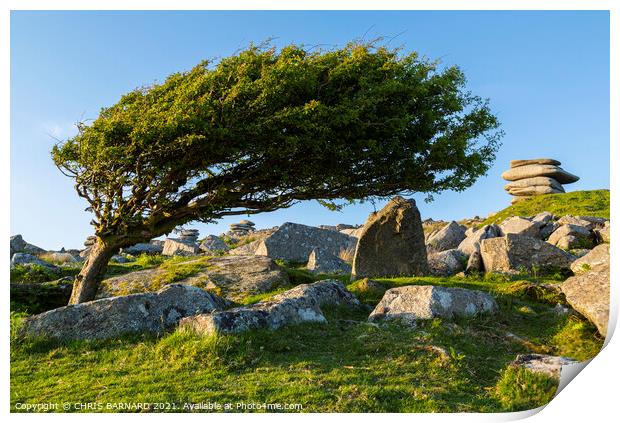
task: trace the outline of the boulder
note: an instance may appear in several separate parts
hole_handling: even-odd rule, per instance
[[[607,221],[602,228],[596,228],[594,229],[594,233],[599,243],[609,243],[610,241],[610,223],[611,222]]]
[[[542,164],[530,164],[511,168],[501,174],[502,178],[509,181],[517,181],[517,180],[542,176],[552,178],[562,184],[566,184],[573,183],[579,180],[579,177],[568,172],[556,165]]]
[[[446,251],[436,252],[430,252],[428,255],[428,266],[431,275],[443,277],[452,276],[466,269],[467,256],[458,249],[451,249]]]
[[[523,271],[529,271],[534,267],[544,270],[570,269],[570,264],[576,259],[571,254],[542,240],[522,235],[508,234],[503,237],[485,239],[481,243],[480,250],[484,267],[487,272],[516,273]]]
[[[27,244],[23,239],[22,235],[18,234],[10,237],[10,255],[11,257],[16,253],[24,250]]]
[[[543,225],[539,222],[534,222],[526,218],[515,216],[507,219],[500,225],[501,231],[504,234],[515,234],[528,236],[536,238],[540,238],[540,227]]]
[[[510,160],[510,167],[513,168],[527,165],[531,165],[535,164],[540,165],[549,165],[560,166],[561,162],[553,159],[545,158],[537,158],[539,159],[516,160]]]
[[[474,251],[469,257],[465,270],[465,274],[471,274],[480,273],[484,271],[484,267],[481,255],[479,251]]]
[[[546,224],[555,220],[555,216],[551,213],[546,211],[537,214],[530,219],[533,222],[539,222],[543,224]]]
[[[351,266],[339,257],[325,254],[325,253],[315,249],[310,254],[306,268],[313,273],[345,274],[351,274]]]
[[[263,240],[259,239],[248,243],[230,250],[227,252],[231,255],[244,255],[255,254],[257,250],[261,245]]]
[[[366,277],[406,275],[423,275],[428,273],[427,256],[423,230],[419,212],[414,201],[397,196],[390,200],[382,210],[371,215],[365,224],[357,245],[353,262],[352,276],[354,279]]]
[[[586,229],[590,230],[594,229],[595,224],[591,222],[580,217],[576,217],[571,215],[566,215],[557,220],[558,225],[563,225],[567,224],[584,227]]]
[[[410,322],[420,319],[467,317],[472,317],[481,313],[491,313],[496,311],[498,307],[492,296],[484,292],[460,288],[451,288],[428,285],[424,286],[407,286],[389,289],[370,315],[368,320],[373,321],[387,319],[400,319]]]
[[[568,278],[562,285],[562,291],[571,307],[592,322],[597,328],[601,335],[606,336],[608,327],[610,303],[610,268],[609,264],[603,264],[587,272],[579,275]]]
[[[559,379],[561,375],[562,366],[574,364],[579,362],[566,357],[536,354],[519,354],[516,358],[510,365],[514,367],[521,367],[535,373],[539,373],[547,375],[547,376]]]
[[[592,224],[592,229],[601,228],[605,227],[605,225],[609,223],[609,219],[597,217],[587,216],[577,216],[577,218],[583,221],[586,221]]]
[[[462,241],[466,238],[464,227],[460,225],[456,222],[452,221],[444,227],[430,236],[427,241],[427,248],[430,250],[439,252],[457,248]]]
[[[129,247],[121,249],[121,253],[129,254],[134,256],[138,256],[143,254],[152,255],[162,254],[163,250],[163,245],[159,245],[151,242],[147,243],[139,243]]]
[[[610,261],[610,253],[609,244],[600,244],[588,252],[588,253],[574,261],[571,265],[571,269],[575,275],[578,275],[586,273],[591,270],[595,270],[600,267],[609,265]]]
[[[349,229],[343,229],[338,231],[342,233],[351,236],[355,238],[359,238],[360,237],[363,230],[363,225],[362,227]]]
[[[179,239],[168,238],[165,242],[163,248],[162,255],[169,256],[189,256],[198,254],[200,250],[198,244],[192,241],[190,241]]]
[[[542,239],[548,239],[551,234],[560,226],[557,222],[551,221],[549,221],[541,227],[539,232]]]
[[[209,235],[202,241],[199,247],[202,252],[209,253],[214,253],[216,254],[228,251],[230,249],[226,243],[219,237],[214,235]]]
[[[485,239],[491,238],[498,237],[502,235],[501,228],[494,224],[490,225],[486,225],[479,229],[474,231],[473,234],[465,239],[459,244],[458,249],[462,251],[465,254],[469,256],[475,251],[479,251],[480,247],[480,242]]]
[[[559,182],[552,178],[546,177],[534,177],[532,178],[527,178],[513,181],[505,185],[505,190],[509,192],[514,189],[519,189],[528,188],[534,186],[546,187],[554,189],[559,191],[564,192],[564,190],[562,186]]]
[[[72,254],[64,252],[49,252],[44,255],[45,259],[51,262],[58,264],[68,264],[75,263],[78,261]]]
[[[306,262],[311,252],[316,249],[327,255],[338,256],[341,250],[345,250],[349,248],[357,242],[355,238],[339,232],[298,224],[287,222],[282,225],[273,233],[265,238],[256,250],[254,254],[259,255],[267,256],[273,259],[280,259],[291,262]]]
[[[199,288],[184,285],[175,284],[167,286],[155,293],[146,293],[101,299],[89,302],[57,308],[25,319],[21,332],[24,336],[40,336],[65,340],[80,339],[105,339],[128,333],[160,333],[176,325],[182,317],[219,310],[228,306],[227,301]]]
[[[327,322],[320,307],[341,305],[352,306],[359,306],[359,301],[349,292],[345,288],[341,282],[334,280],[324,280],[310,284],[300,285],[290,290],[275,296],[268,300],[244,307],[233,308],[229,310],[197,315],[183,319],[180,324],[181,328],[201,334],[237,333],[250,330],[263,329],[275,330],[283,326],[295,325],[306,322]]]
[[[592,248],[594,241],[593,235],[589,230],[582,226],[578,226],[570,224],[563,224],[549,236],[548,242],[553,245],[566,250],[578,248]]]
[[[42,260],[35,256],[31,254],[18,252],[13,255],[11,259],[11,266],[22,265],[28,266],[37,265],[45,268],[53,272],[60,273],[60,269],[56,266],[52,264]]]

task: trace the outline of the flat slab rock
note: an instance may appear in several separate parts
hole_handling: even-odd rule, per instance
[[[75,305],[65,306],[26,318],[21,330],[22,336],[38,336],[69,340],[102,339],[114,337],[129,333],[161,333],[167,329],[174,326],[184,317],[226,308],[229,303],[220,297],[196,287],[172,283],[155,293],[145,293],[102,299]]]
[[[578,363],[578,361],[568,358],[560,356],[556,356],[537,354],[519,354],[511,364],[511,366],[522,367],[532,372],[537,373],[545,374],[545,375],[559,379],[561,375],[562,366],[574,364]]]
[[[436,286],[426,285],[424,286],[407,286],[389,289],[385,293],[382,299],[369,316],[370,321],[389,319],[398,319],[410,322],[420,319],[466,317],[470,317],[483,313],[494,313],[498,307],[493,297],[485,292],[460,288],[451,288]]]
[[[544,164],[527,164],[522,166],[514,167],[502,173],[502,178],[509,181],[538,177],[548,177],[553,179],[562,184],[567,184],[575,182],[579,180],[579,177],[568,172],[556,165]]]
[[[516,160],[510,160],[510,168],[513,168],[527,165],[536,164],[551,165],[560,166],[561,162],[553,159],[545,158],[540,158],[536,159]]]
[[[244,307],[193,316],[181,320],[180,327],[201,334],[237,333],[257,329],[269,329],[274,330],[283,326],[294,325],[306,322],[327,322],[320,307],[332,305],[341,305],[356,306],[360,303],[351,293],[347,291],[341,282],[334,280],[325,280],[309,284],[300,285],[290,290],[275,296],[268,300]]]

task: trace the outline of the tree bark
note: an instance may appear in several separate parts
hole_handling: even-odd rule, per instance
[[[118,251],[119,247],[106,242],[99,238],[92,248],[80,272],[76,277],[74,282],[69,304],[77,304],[94,300],[100,283],[107,269],[108,263],[111,257]]]

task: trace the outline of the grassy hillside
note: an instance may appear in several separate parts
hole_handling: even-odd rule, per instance
[[[524,282],[501,276],[460,278],[405,278],[381,279],[369,289],[357,281],[347,287],[364,302],[360,309],[326,309],[327,324],[306,324],[277,330],[211,337],[176,331],[160,336],[136,336],[102,341],[61,343],[50,341],[20,339],[15,335],[24,314],[12,314],[10,402],[13,410],[16,403],[143,402],[163,404],[163,411],[183,411],[183,403],[214,402],[234,404],[231,411],[247,411],[235,408],[238,402],[300,404],[304,412],[438,412],[503,411],[533,408],[546,403],[555,393],[556,381],[512,368],[508,364],[520,353],[535,352],[567,356],[582,360],[593,357],[601,348],[602,340],[592,325],[578,315],[557,313],[552,306],[562,298],[532,298],[531,290],[522,289]],[[415,327],[396,324],[375,325],[367,322],[368,314],[381,297],[383,289],[410,284],[432,284],[490,291],[497,299],[500,309],[496,315],[450,321],[435,319],[421,322]],[[298,281],[302,282],[302,270],[294,269]]]
[[[557,216],[570,215],[579,216],[577,215],[609,218],[610,210],[610,190],[577,191],[561,194],[551,194],[538,196],[525,200],[521,201],[502,210],[485,220],[481,226],[486,224],[499,223],[512,216],[521,216],[525,217],[532,216],[544,211],[547,211]]]

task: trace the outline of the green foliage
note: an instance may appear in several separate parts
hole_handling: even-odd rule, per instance
[[[533,197],[529,199],[520,201],[504,209],[482,222],[479,226],[496,223],[499,224],[509,217],[516,216],[529,217],[545,211],[549,212],[557,216],[571,215],[578,216],[588,216],[609,218],[610,212],[610,194],[609,190],[604,189],[600,190],[584,191],[577,191],[561,194],[550,194]]]
[[[79,268],[75,266],[66,266],[60,267],[58,271],[54,271],[41,265],[33,264],[21,265],[23,264],[19,264],[10,269],[10,283],[39,283],[51,281],[67,276],[71,277],[76,275],[79,271]]]
[[[254,46],[216,63],[203,62],[187,72],[172,74],[163,83],[137,89],[123,96],[117,104],[103,109],[91,125],[80,125],[78,135],[55,146],[51,156],[60,170],[76,180],[77,193],[90,203],[97,235],[107,239],[108,244],[122,246],[168,232],[177,226],[191,220],[211,221],[227,215],[256,213],[289,206],[297,201],[315,199],[332,205],[334,200],[389,196],[401,192],[438,192],[449,189],[462,191],[488,170],[499,144],[498,122],[485,101],[466,90],[464,74],[455,66],[443,68],[412,53],[405,53],[370,44],[353,43],[336,50],[318,51],[291,44],[279,50],[266,46]]]
[[[558,384],[558,380],[543,374],[535,373],[523,368],[517,368],[511,366],[504,371],[495,389],[495,393],[506,411],[518,411],[534,409],[546,405],[553,398],[557,390]]]

